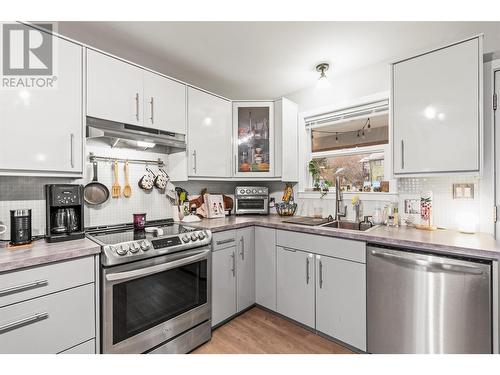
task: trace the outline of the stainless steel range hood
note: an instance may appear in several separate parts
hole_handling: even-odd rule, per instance
[[[109,140],[109,144],[114,147],[120,144],[129,145],[134,142],[140,147],[141,143],[154,144],[150,147],[161,148],[164,153],[170,154],[185,151],[186,147],[185,135],[146,127],[121,123],[89,117],[87,117],[87,138],[104,138]]]

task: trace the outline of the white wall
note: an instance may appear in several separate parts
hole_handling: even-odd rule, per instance
[[[298,104],[300,113],[309,110],[331,105],[342,106],[342,103],[346,103],[355,99],[389,90],[389,67],[387,63],[380,63],[351,73],[345,76],[337,77],[330,79],[332,87],[327,89],[317,90],[313,87],[308,88],[285,95],[289,99]]]

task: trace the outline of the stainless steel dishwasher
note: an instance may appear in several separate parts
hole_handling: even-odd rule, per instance
[[[491,276],[491,262],[433,255],[400,249],[367,245],[367,352],[372,353],[492,353]]]

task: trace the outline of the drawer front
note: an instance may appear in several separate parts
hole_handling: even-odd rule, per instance
[[[95,345],[95,338],[75,346],[60,353],[58,354],[96,354]]]
[[[281,230],[277,230],[277,245],[287,248],[290,248],[314,253],[316,254],[339,258],[362,263],[366,263],[366,242],[338,238],[287,231]]]
[[[23,353],[28,354],[43,353],[58,353],[95,337],[95,318],[94,283],[82,286],[1,308],[0,309],[0,353]]]
[[[41,266],[0,274],[0,307],[8,305],[44,295],[77,286],[93,282],[95,281],[94,256],[88,257]]]
[[[218,232],[213,234],[213,240],[212,238],[213,247],[213,251],[215,251],[219,250],[233,246],[235,246],[236,242],[236,231],[234,230],[228,230],[230,231]]]

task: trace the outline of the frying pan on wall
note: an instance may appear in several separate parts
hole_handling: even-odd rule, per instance
[[[98,181],[98,172],[97,163],[95,160],[93,163],[93,177],[92,181],[87,184],[84,189],[84,199],[87,204],[92,205],[99,205],[105,203],[109,199],[110,193],[108,188],[103,184]]]

